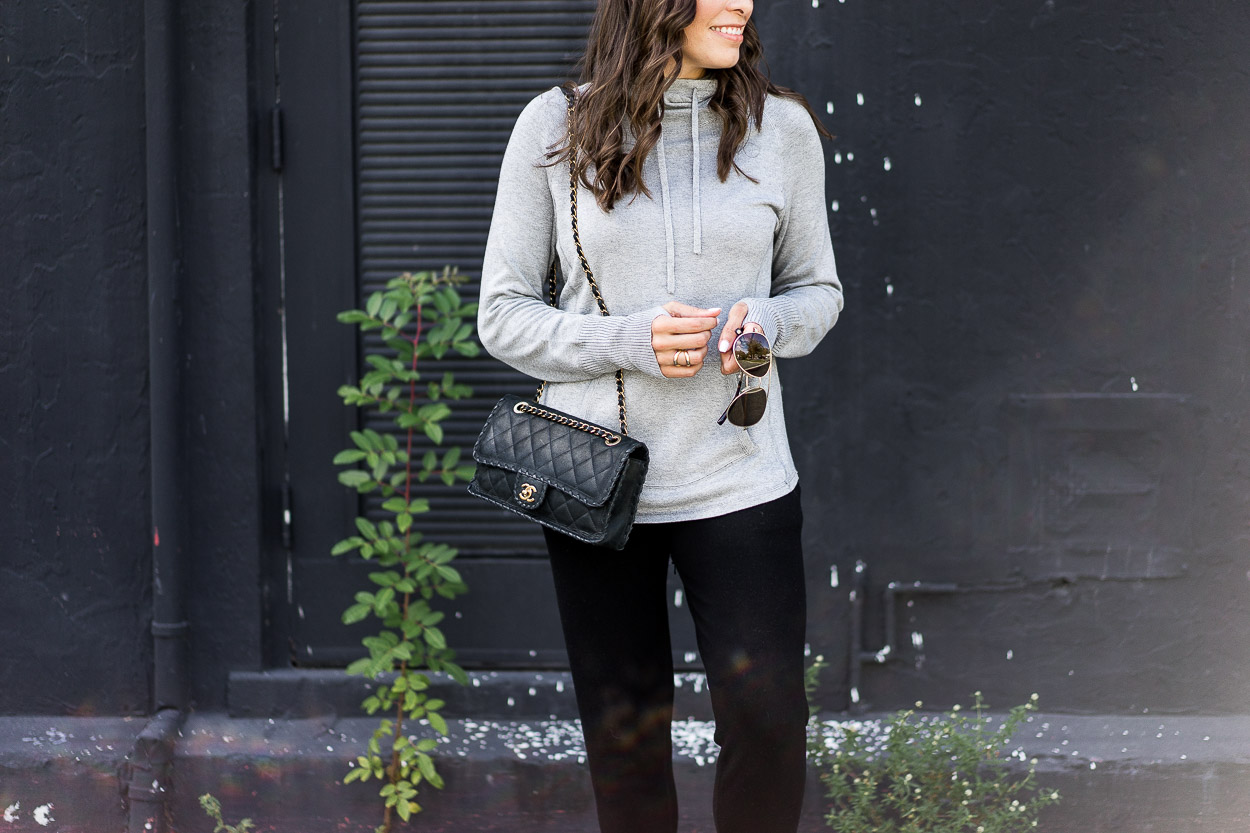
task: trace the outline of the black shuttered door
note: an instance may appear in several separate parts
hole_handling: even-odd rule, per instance
[[[357,180],[361,289],[363,298],[400,272],[454,265],[475,278],[479,275],[501,159],[513,122],[531,97],[570,77],[593,11],[593,0],[540,0],[463,2],[360,0],[356,11]],[[421,520],[426,535],[459,547],[464,554],[512,556],[542,551],[541,537],[533,524],[498,511],[465,494],[463,486],[426,485],[422,488],[438,511]],[[490,407],[502,394],[531,392],[535,383],[487,357],[469,360],[449,357],[438,365],[473,387],[476,395],[446,424],[446,442],[469,449]],[[465,289],[466,296],[476,296],[475,283]]]

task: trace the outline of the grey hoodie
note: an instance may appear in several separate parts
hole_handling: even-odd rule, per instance
[[[844,303],[830,240],[824,197],[824,162],[818,134],[807,112],[794,101],[768,96],[761,130],[752,128],[735,161],[756,183],[734,171],[721,183],[715,167],[722,124],[706,106],[717,85],[715,79],[677,79],[665,93],[661,140],[645,160],[643,178],[653,195],[621,199],[605,214],[585,188],[578,192],[579,230],[583,246],[611,316],[600,316],[576,255],[569,215],[567,164],[545,167],[547,150],[564,136],[566,98],[555,88],[533,99],[518,118],[505,153],[483,265],[478,329],[487,352],[529,376],[548,380],[544,403],[609,428],[618,425],[614,372],[623,367],[630,436],[647,443],[652,460],[638,509],[637,522],[665,522],[711,517],[762,503],[790,492],[797,482],[783,419],[781,378],[775,362],[763,421],[747,429],[715,422],[735,393],[736,375],[722,376],[715,329],[704,366],[693,378],[664,378],[650,344],[652,319],[667,314],[660,305],[675,300],[703,308],[721,307],[721,326],[734,302],[746,300],[749,320],[761,324],[778,358],[809,354],[834,324]],[[564,281],[558,309],[546,305],[541,285],[555,255]]]

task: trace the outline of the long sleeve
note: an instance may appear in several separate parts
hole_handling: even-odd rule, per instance
[[[531,376],[557,382],[582,381],[615,372],[619,367],[662,377],[651,344],[651,321],[666,312],[658,306],[623,316],[573,313],[548,306],[542,288],[555,252],[556,221],[568,222],[567,202],[557,212],[549,176],[567,177],[567,166],[546,167],[546,150],[562,136],[566,109],[563,94],[554,89],[532,100],[518,119],[505,152],[482,271],[477,333],[489,354]],[[565,270],[571,280],[585,280],[577,263]]]
[[[746,299],[749,309],[747,320],[759,323],[772,344],[774,353],[780,357],[797,357],[810,353],[834,325],[843,306],[843,295],[835,264],[825,205],[824,180],[825,163],[819,136],[806,111],[794,101],[770,100],[769,104],[778,107],[787,116],[779,121],[775,141],[785,149],[780,155],[784,161],[785,203],[774,240],[772,288],[769,298]]]

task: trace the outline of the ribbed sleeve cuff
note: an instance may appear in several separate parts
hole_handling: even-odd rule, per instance
[[[774,298],[767,298],[745,299],[749,309],[743,322],[755,322],[763,328],[763,333],[775,350],[784,331],[785,311],[780,308],[783,299]]]
[[[657,306],[625,316],[586,316],[581,328],[580,369],[592,375],[601,375],[614,372],[619,368],[639,371],[658,378],[663,378],[651,342],[651,324],[656,317],[669,314],[661,307]]]

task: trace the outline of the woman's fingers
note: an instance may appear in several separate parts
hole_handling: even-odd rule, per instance
[[[744,331],[763,332],[763,328],[757,323],[744,320],[748,313],[748,307],[746,303],[740,301],[731,308],[726,326],[722,330],[720,339],[717,347],[720,355],[721,371],[723,375],[732,375],[740,370],[733,353],[732,344],[739,328]]]
[[[680,348],[656,352],[657,360],[664,376],[671,378],[689,378],[698,373],[702,366],[708,352],[706,347],[684,349]]]
[[[671,301],[662,306],[672,317],[691,318],[703,318],[710,317],[716,319],[721,311],[721,307],[713,308],[699,308],[677,301]]]
[[[680,349],[697,349],[706,347],[710,339],[710,331],[704,331],[671,333],[667,332],[653,332],[652,339],[652,345],[657,354],[662,351],[670,351]]]

